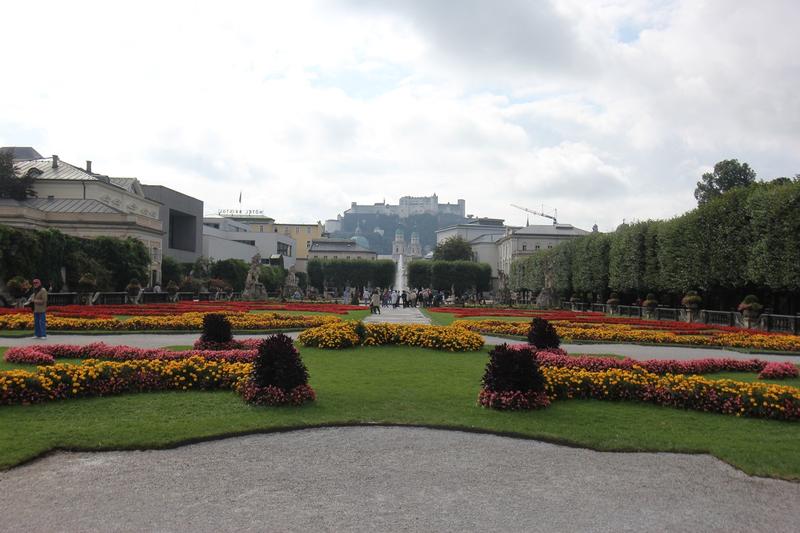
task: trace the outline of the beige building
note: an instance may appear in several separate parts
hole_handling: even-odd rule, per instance
[[[347,239],[315,239],[311,243],[308,253],[308,259],[313,259],[315,258],[324,260],[337,259],[352,260],[359,259],[376,260],[379,254],[363,247],[353,240]]]
[[[574,227],[570,224],[555,224],[551,225],[530,225],[517,229],[508,228],[506,235],[497,241],[498,266],[500,277],[507,276],[510,272],[511,264],[514,259],[532,254],[537,251],[552,248],[563,242],[589,233],[588,231]]]
[[[247,224],[251,232],[278,233],[292,238],[295,242],[294,255],[296,262],[296,270],[305,272],[312,241],[316,239],[320,239],[327,235],[324,225],[320,222],[309,224],[292,224],[276,223],[274,219],[264,215],[257,211],[221,211],[219,214],[230,219]]]
[[[21,201],[5,199],[0,201],[0,224],[16,227],[41,230],[51,228],[76,237],[91,238],[102,236],[138,238],[145,244],[151,256],[150,283],[160,280],[163,230],[159,215],[160,203],[146,198],[138,181],[134,178],[128,178],[124,186],[114,183],[115,179],[92,172],[90,162],[83,168],[66,163],[54,155],[49,158],[15,159],[14,164],[20,175],[34,176],[34,188],[37,197]]]

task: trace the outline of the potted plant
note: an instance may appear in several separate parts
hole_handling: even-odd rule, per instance
[[[168,294],[170,301],[174,301],[179,288],[178,284],[174,280],[170,280],[166,286],[166,291]]]
[[[694,322],[696,319],[698,314],[698,310],[702,302],[702,297],[695,291],[688,291],[681,301],[681,303],[687,310],[687,314],[686,318],[688,322]]]
[[[698,310],[702,302],[702,297],[695,291],[688,291],[681,301],[681,304],[685,307],[690,310]]]
[[[9,292],[14,299],[17,300],[17,307],[21,306],[21,299],[30,291],[31,285],[26,279],[21,276],[15,276],[9,280],[6,284]]]
[[[126,287],[126,291],[128,300],[132,303],[136,303],[136,300],[140,293],[142,288],[140,283],[138,279],[132,278],[129,283]]]
[[[616,307],[620,305],[620,301],[618,293],[612,292],[609,299],[607,299],[606,303],[608,307],[609,314],[614,314]]]
[[[95,275],[91,273],[83,273],[78,282],[78,288],[80,295],[80,299],[86,303],[91,303],[91,295],[96,291],[97,285],[97,281]]]
[[[650,319],[654,314],[656,309],[659,303],[654,293],[648,293],[642,303],[642,307],[644,308],[647,315]]]
[[[739,305],[738,309],[746,318],[757,318],[761,313],[763,309],[763,305],[761,304],[756,296],[751,294],[752,295],[747,295]]]

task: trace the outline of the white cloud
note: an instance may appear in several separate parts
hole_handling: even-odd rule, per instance
[[[231,206],[244,189],[247,207],[260,208],[280,220],[311,221],[335,216],[353,201],[366,202],[437,192],[443,202],[465,197],[469,212],[520,223],[526,216],[508,204],[556,207],[562,220],[587,228],[596,221],[606,231],[624,219],[668,217],[694,207],[693,189],[702,170],[727,157],[748,161],[764,179],[800,172],[800,55],[800,38],[792,25],[800,16],[800,4],[791,1],[762,3],[559,0],[553,3],[471,2],[357,2],[227,3],[141,2],[123,9],[107,3],[31,2],[5,6],[1,48],[16,51],[0,82],[0,145],[31,145],[77,164],[91,158],[97,170],[114,175],[133,175],[199,196],[210,210]]]

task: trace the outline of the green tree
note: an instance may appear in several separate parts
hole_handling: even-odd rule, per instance
[[[34,178],[30,172],[23,176],[19,175],[13,163],[13,155],[11,151],[0,151],[0,198],[5,199],[23,200],[36,195],[33,188]]]
[[[185,274],[183,267],[180,263],[173,258],[168,256],[163,256],[162,261],[162,285],[165,286],[169,281],[173,281],[179,284]]]
[[[407,267],[408,277],[408,282],[410,287],[421,288],[431,286],[431,275],[432,261],[422,260],[411,261]]]
[[[132,237],[122,239],[110,237],[97,237],[86,242],[86,252],[107,268],[111,274],[111,282],[114,290],[123,291],[131,279],[148,280],[151,261],[149,253],[143,242]]]
[[[287,272],[282,268],[278,266],[261,265],[259,273],[259,280],[264,286],[266,290],[271,291],[280,290],[283,286]],[[245,273],[245,280],[246,278],[246,271]]]
[[[750,168],[747,163],[740,163],[735,159],[730,160],[724,160],[715,164],[713,172],[703,174],[700,181],[697,184],[694,195],[699,205],[703,205],[713,198],[717,197],[734,188],[739,187],[747,186],[755,182],[756,174],[754,170]]]
[[[461,295],[470,290],[482,291],[488,290],[491,276],[491,267],[487,264],[468,261],[433,261],[431,268],[431,285],[434,290],[454,290],[456,295]]]
[[[447,239],[436,246],[433,255],[433,260],[454,261],[471,261],[473,257],[472,249],[468,242],[458,235]]]
[[[208,269],[208,275],[213,278],[217,278],[223,280],[233,287],[233,290],[238,292],[243,290],[249,268],[249,264],[244,260],[232,258],[213,262]]]

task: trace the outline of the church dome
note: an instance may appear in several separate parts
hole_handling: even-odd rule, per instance
[[[353,241],[359,246],[363,248],[370,249],[369,241],[363,236],[359,235],[358,235],[351,237],[350,241]]]

